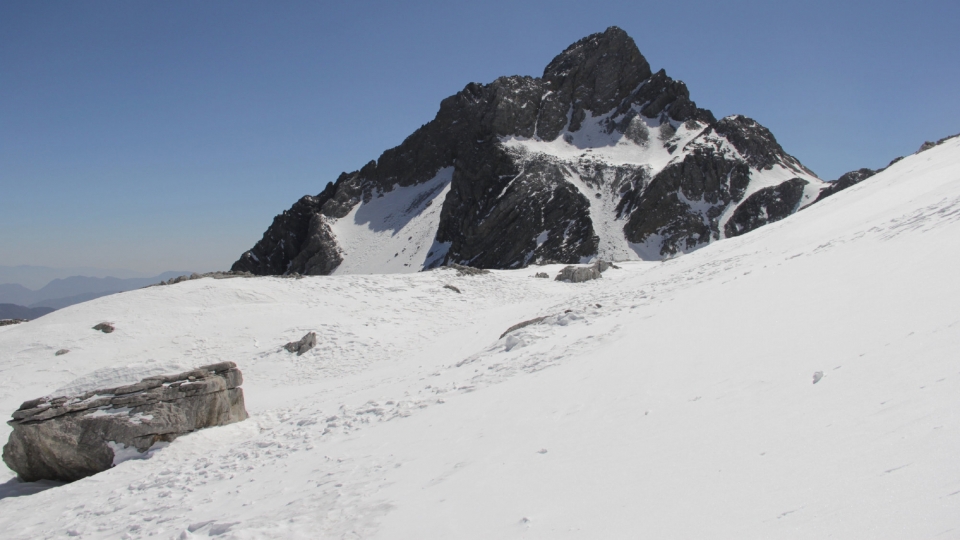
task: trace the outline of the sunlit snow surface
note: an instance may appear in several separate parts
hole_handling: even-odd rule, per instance
[[[0,477],[0,535],[4,538],[428,538],[951,538],[960,536],[960,279],[960,140],[953,139],[773,225],[666,262],[627,262],[593,282],[570,284],[532,277],[535,272],[557,273],[558,265],[459,278],[452,269],[402,275],[200,280],[113,295],[64,309],[27,324],[0,328],[0,411],[11,412],[24,400],[47,394],[94,370],[106,368],[112,382],[135,375],[141,364],[197,365],[232,359],[242,368],[250,420],[182,437],[146,459],[130,460],[92,478],[50,489]],[[301,357],[284,352],[281,345],[316,330],[320,345]],[[542,315],[547,319],[500,338],[507,326]],[[116,324],[112,335],[90,329],[103,320]]]
[[[343,218],[332,220],[331,228],[341,249],[344,260],[335,270],[333,274],[405,273],[420,271],[431,262],[442,258],[448,247],[434,242],[439,223],[442,205],[449,190],[454,167],[447,167],[440,170],[433,179],[418,185],[403,187],[395,186],[391,192],[375,194],[368,202],[362,202],[353,207],[349,214]]]

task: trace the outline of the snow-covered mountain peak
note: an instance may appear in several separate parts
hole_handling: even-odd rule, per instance
[[[606,257],[617,260],[660,259],[695,250],[723,237],[739,235],[792,213],[816,201],[827,186],[779,145],[772,133],[754,120],[739,115],[716,120],[712,113],[695,105],[685,84],[651,68],[626,32],[613,27],[573,44],[547,64],[542,78],[522,76],[501,77],[489,84],[469,83],[462,91],[442,101],[437,116],[402,142],[356,172],[346,173],[320,195],[303,199],[277,218],[254,248],[242,255],[232,268],[257,274],[414,271],[450,262],[489,268],[514,268],[537,262],[576,262]],[[423,217],[409,220],[385,241],[392,214],[378,214],[372,209],[401,203],[371,203],[374,197],[402,199],[429,191],[441,171],[449,171],[449,188],[433,195]],[[351,243],[363,237],[363,254]]]

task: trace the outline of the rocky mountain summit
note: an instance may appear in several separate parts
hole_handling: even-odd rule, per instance
[[[275,219],[260,241],[231,267],[258,275],[411,272],[454,262],[481,268],[514,268],[533,263],[667,258],[775,221],[813,203],[828,185],[782,149],[771,132],[751,118],[734,116],[717,120],[710,111],[697,106],[684,83],[652,69],[625,31],[612,27],[574,43],[548,64],[541,77],[504,76],[488,84],[469,83],[462,91],[442,101],[434,119],[360,170],[343,174],[316,196],[305,196]]]

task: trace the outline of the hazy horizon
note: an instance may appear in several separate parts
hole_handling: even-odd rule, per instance
[[[176,272],[181,273],[194,271],[169,269],[156,273],[135,271],[127,269],[114,269],[90,267],[54,267],[31,265],[18,265],[12,266],[0,265],[0,285],[11,284],[20,285],[30,290],[37,291],[56,279],[62,279],[73,277],[105,278],[110,277],[121,279],[148,278],[157,277],[167,273]]]

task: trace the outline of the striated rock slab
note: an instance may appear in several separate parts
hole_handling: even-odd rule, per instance
[[[620,269],[617,266],[610,262],[602,260],[598,260],[590,266],[585,267],[569,266],[562,269],[555,279],[557,281],[576,283],[587,281],[600,278],[602,273],[611,268]],[[545,273],[538,273],[535,277],[550,277]]]
[[[222,362],[179,374],[149,377],[135,384],[86,392],[81,395],[34,399],[23,403],[8,423],[14,429],[2,453],[3,461],[25,481],[49,480],[74,481],[113,467],[118,451],[145,452],[158,442],[170,442],[180,435],[208,427],[230,424],[247,418],[241,386],[242,375],[233,362]]]
[[[557,281],[575,283],[579,283],[600,278],[601,277],[601,268],[605,269],[610,266],[603,267],[600,261],[587,267],[568,266],[562,269],[555,279]]]

